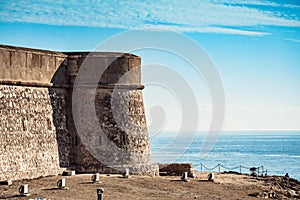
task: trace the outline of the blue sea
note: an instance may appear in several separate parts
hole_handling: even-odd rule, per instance
[[[235,171],[245,173],[249,173],[249,168],[254,167],[260,167],[260,169],[266,171],[268,175],[284,175],[288,173],[290,177],[300,180],[300,131],[261,131],[231,132],[222,132],[219,137],[207,137],[207,133],[203,132],[198,132],[194,133],[190,132],[161,132],[150,137],[151,147],[153,162],[162,163],[170,163],[175,162],[188,163],[192,163],[197,171],[221,171]],[[204,156],[201,148],[205,141],[211,141],[212,147]],[[223,166],[212,169],[219,164]]]

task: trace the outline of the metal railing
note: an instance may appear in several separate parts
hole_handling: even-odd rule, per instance
[[[242,169],[247,169],[251,172],[255,172],[258,176],[261,175],[267,175],[267,170],[264,170],[264,166],[256,167],[246,167],[242,165],[240,165],[236,167],[226,167],[223,165],[219,163],[214,167],[210,168],[205,165],[202,163],[198,164],[194,164],[194,166],[200,166],[201,173],[203,170],[207,170],[212,171],[218,168],[218,171],[221,172],[221,168],[228,170],[231,170],[237,172],[242,173]]]

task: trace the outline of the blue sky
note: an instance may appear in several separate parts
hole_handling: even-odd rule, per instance
[[[163,1],[99,1],[95,0],[87,1],[30,1],[22,0],[16,1],[0,1],[0,43],[4,44],[61,51],[93,50],[97,45],[113,35],[129,30],[141,28],[161,28],[181,33],[195,40],[207,53],[215,64],[223,82],[226,98],[226,117],[223,130],[300,130],[300,1],[219,0]],[[199,130],[207,130],[212,116],[210,94],[201,78],[194,77],[193,73],[187,70],[188,64],[164,53],[146,51],[134,52],[141,56],[144,63],[156,62],[169,66],[183,75],[189,82],[195,91],[198,100],[200,121]],[[165,108],[167,119],[164,130],[177,130],[180,120],[180,110],[174,97],[165,94],[162,88],[153,87],[145,88],[144,92],[147,114],[153,105],[161,104]],[[161,94],[159,99],[153,97]],[[148,115],[148,123],[152,122]]]

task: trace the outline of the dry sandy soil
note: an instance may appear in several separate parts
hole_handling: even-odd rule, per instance
[[[220,174],[216,173],[215,178],[215,182],[210,182],[206,181],[207,173],[197,173],[197,178],[191,178],[189,182],[180,181],[180,177],[176,176],[153,177],[147,176],[131,176],[131,178],[120,178],[120,175],[100,175],[101,183],[91,183],[91,174],[84,174],[72,176],[65,176],[67,185],[69,186],[69,190],[63,190],[57,189],[56,182],[63,177],[57,176],[47,177],[31,180],[14,181],[12,186],[0,185],[0,199],[14,199],[23,200],[34,199],[38,197],[49,200],[64,199],[97,200],[96,188],[100,187],[104,189],[104,193],[103,200],[116,200],[120,199],[129,200],[139,199],[146,200],[159,199],[163,200],[167,199],[177,200],[188,199],[221,200],[244,200],[263,199],[263,195],[270,195],[274,192],[275,199],[298,199],[300,188],[299,182],[293,180],[289,181],[282,177],[275,177],[257,178],[246,175],[224,174]],[[18,197],[18,189],[21,184],[28,184],[30,196],[26,197]],[[295,197],[287,197],[289,191]]]

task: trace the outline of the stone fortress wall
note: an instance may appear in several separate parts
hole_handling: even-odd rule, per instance
[[[151,159],[150,146],[145,117],[142,93],[141,76],[141,58],[131,54],[109,53],[96,52],[92,53],[82,52],[64,53],[31,49],[0,45],[0,176],[0,180],[14,180],[59,174],[66,168],[74,169],[80,172],[96,172],[110,173],[119,172],[128,167],[133,174],[158,173],[158,166],[152,164]],[[108,68],[104,72],[98,83],[91,83],[90,80],[85,80],[75,87],[74,82],[82,66],[91,69],[104,68],[109,64]],[[84,95],[72,99],[73,90],[82,91]],[[96,108],[96,117],[90,120],[90,108]],[[123,81],[118,80],[131,70]]]

